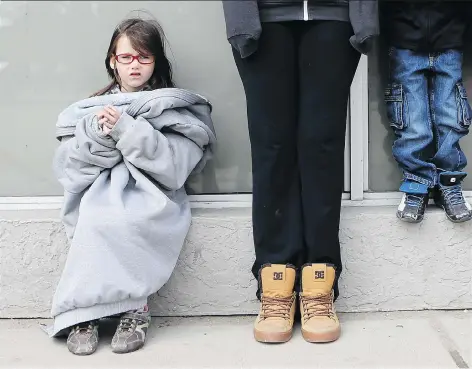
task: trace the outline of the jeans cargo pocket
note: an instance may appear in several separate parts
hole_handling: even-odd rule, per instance
[[[467,93],[465,88],[461,82],[456,84],[457,90],[456,96],[458,112],[458,119],[459,123],[462,128],[466,128],[468,129],[471,124],[472,120],[472,110],[468,100]]]
[[[402,86],[398,84],[393,84],[388,86],[385,90],[384,96],[386,105],[387,115],[391,126],[395,129],[401,130],[406,127],[404,94]]]

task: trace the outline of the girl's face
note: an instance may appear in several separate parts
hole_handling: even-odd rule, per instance
[[[110,64],[112,68],[116,69],[120,78],[122,92],[134,92],[139,91],[144,87],[151,77],[154,71],[155,66],[154,57],[151,55],[143,55],[136,51],[132,46],[127,36],[123,35],[118,40],[115,53],[110,60]]]

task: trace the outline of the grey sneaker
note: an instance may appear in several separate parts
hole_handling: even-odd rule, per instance
[[[93,321],[81,323],[73,327],[70,332],[67,341],[67,346],[70,352],[76,355],[81,355],[81,356],[93,354],[96,350],[98,346],[98,321]]]
[[[472,219],[472,208],[468,202],[464,198],[462,191],[461,185],[457,185],[453,186],[440,186],[439,191],[435,199],[437,206],[443,208],[445,211],[447,218],[451,221],[455,223],[459,223],[468,221]]]
[[[143,312],[128,312],[121,317],[119,325],[112,340],[111,346],[113,353],[127,353],[135,351],[144,346],[146,335],[151,319],[150,312],[141,313]]]
[[[411,223],[417,223],[421,222],[424,218],[424,214],[428,203],[429,198],[429,194],[416,194],[404,193],[403,197],[398,207],[397,212],[397,218],[403,221]]]
[[[462,191],[461,183],[467,175],[465,172],[443,172],[439,174],[439,183],[434,198],[436,205],[444,209],[449,220],[456,223],[465,222],[472,219],[472,208],[468,202],[464,198]]]

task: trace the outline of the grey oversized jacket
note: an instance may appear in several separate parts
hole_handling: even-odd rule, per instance
[[[248,57],[256,51],[259,38],[262,30],[257,0],[222,0],[226,26],[226,31],[228,40],[233,47],[239,52],[242,58]],[[349,15],[354,34],[351,38],[351,44],[360,52],[365,54],[369,52],[372,46],[372,42],[374,37],[379,35],[378,4],[378,0],[349,0]]]
[[[168,280],[174,268],[191,223],[190,205],[183,185],[190,174],[201,170],[210,156],[216,139],[210,114],[212,106],[202,96],[180,89],[169,88],[159,90],[117,94],[89,98],[71,105],[59,115],[55,136],[62,139],[54,157],[54,171],[64,190],[64,202],[61,215],[70,244],[67,260],[54,296],[51,312],[55,324],[47,330],[52,337],[62,333],[64,329],[78,323],[117,314],[144,306],[149,296],[159,290]],[[96,113],[106,105],[114,105],[122,114],[109,136],[100,130]]]

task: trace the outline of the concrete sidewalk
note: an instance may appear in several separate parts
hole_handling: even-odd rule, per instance
[[[301,336],[298,324],[292,341],[282,345],[268,345],[255,342],[252,337],[253,317],[154,318],[147,344],[143,349],[133,354],[123,355],[114,355],[108,347],[117,321],[105,321],[101,328],[101,344],[96,353],[88,357],[77,357],[68,352],[63,339],[49,339],[38,326],[43,320],[0,320],[0,368],[67,368],[74,367],[97,368],[310,368],[469,368],[472,364],[472,312],[463,311],[441,312],[429,312],[341,314],[343,334],[337,343],[318,345],[306,343]]]

